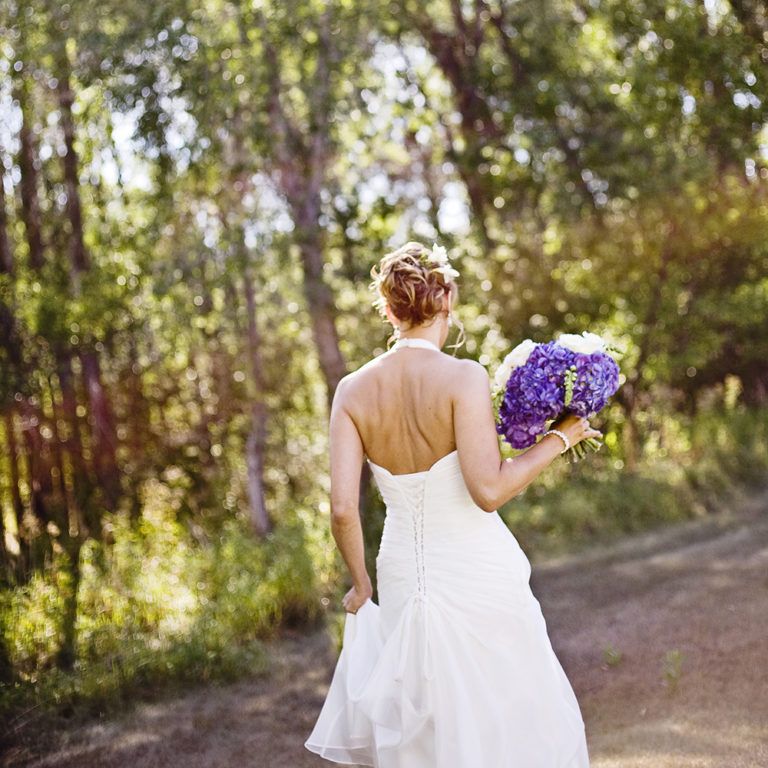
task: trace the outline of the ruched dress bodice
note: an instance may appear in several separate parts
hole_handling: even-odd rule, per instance
[[[550,644],[539,605],[528,587],[531,565],[497,513],[486,513],[473,502],[462,475],[456,451],[441,458],[428,471],[396,475],[371,462],[371,466],[387,510],[377,562],[379,606],[369,601],[346,620],[343,648],[325,704],[306,746],[326,758],[340,763],[396,768],[586,768],[588,764],[583,725],[577,702]]]
[[[477,609],[484,611],[511,597],[520,598],[519,586],[527,583],[530,576],[530,566],[523,552],[496,512],[486,513],[474,503],[466,487],[459,465],[458,454],[454,451],[436,462],[428,471],[397,476],[371,462],[372,469],[387,511],[377,562],[379,597],[385,629],[391,627],[410,599],[436,600],[443,610],[457,610],[464,616],[476,608],[465,603],[469,592]]]

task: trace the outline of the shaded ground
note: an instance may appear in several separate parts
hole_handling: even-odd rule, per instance
[[[766,768],[768,762],[768,493],[745,504],[738,516],[691,524],[669,531],[630,540],[601,553],[537,567],[534,588],[539,594],[554,643],[579,698],[585,720],[594,768]]]
[[[593,768],[768,768],[768,493],[744,502],[735,513],[625,540],[609,548],[534,566],[533,587],[543,606],[553,643],[577,693],[586,722]],[[318,768],[329,765],[301,748],[322,702],[335,656],[326,632],[310,636],[285,639],[273,649],[272,677],[225,687],[207,687],[171,700],[142,705],[122,719],[51,735],[46,748],[27,744],[5,755],[3,766],[51,766],[131,768],[248,768]]]

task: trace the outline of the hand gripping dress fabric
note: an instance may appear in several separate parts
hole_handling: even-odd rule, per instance
[[[541,610],[529,587],[530,565],[516,540],[496,513],[488,514],[474,504],[463,480],[457,453],[453,451],[424,472],[396,476],[371,462],[372,469],[387,509],[377,568],[380,606],[368,600],[355,615],[347,614],[342,649],[324,706],[305,746],[328,760],[341,764],[390,768],[589,768],[583,721],[573,691],[551,647]]]

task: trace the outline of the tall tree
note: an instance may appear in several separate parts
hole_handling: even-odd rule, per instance
[[[82,213],[79,190],[79,164],[75,143],[75,128],[72,111],[74,98],[71,67],[67,50],[70,39],[66,31],[68,26],[66,17],[59,8],[51,16],[51,38],[54,42],[54,57],[56,92],[65,149],[62,159],[64,181],[66,192],[66,211],[69,228],[69,272],[72,295],[75,300],[81,299],[83,290],[82,281],[83,275],[91,266],[84,239]],[[92,438],[94,467],[108,506],[114,508],[120,492],[116,455],[117,441],[113,417],[108,397],[103,385],[99,359],[95,350],[86,345],[80,352],[82,371],[92,422]],[[77,427],[72,424],[73,433]]]
[[[262,344],[259,331],[254,285],[254,277],[252,267],[246,266],[243,271],[242,281],[244,298],[247,310],[248,346],[253,387],[250,395],[251,403],[251,426],[246,443],[246,459],[248,471],[248,495],[250,506],[252,528],[260,535],[266,534],[272,528],[266,506],[264,487],[264,469],[266,446],[268,413],[265,398],[265,381],[263,373]]]
[[[300,47],[301,56],[294,66],[307,75],[298,82],[286,83],[281,68],[281,55],[287,33],[283,25],[290,19],[291,25],[296,21],[297,5],[290,16],[267,20],[263,13],[257,14],[268,73],[266,106],[269,120],[271,153],[270,164],[274,179],[289,206],[294,221],[296,242],[300,251],[304,274],[304,287],[321,368],[327,385],[329,402],[347,367],[340,351],[335,321],[335,307],[331,292],[324,279],[324,229],[321,223],[323,191],[327,189],[334,153],[330,131],[334,108],[332,63],[338,64],[341,57],[338,35],[331,35],[331,12],[329,8],[299,17],[305,35],[311,28],[317,43]],[[292,112],[291,100],[286,96],[290,88],[302,89],[301,117]]]

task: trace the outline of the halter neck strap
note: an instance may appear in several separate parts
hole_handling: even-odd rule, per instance
[[[396,341],[393,347],[394,350],[401,348],[415,348],[432,350],[440,352],[440,350],[436,345],[426,339],[418,338],[401,338]]]

